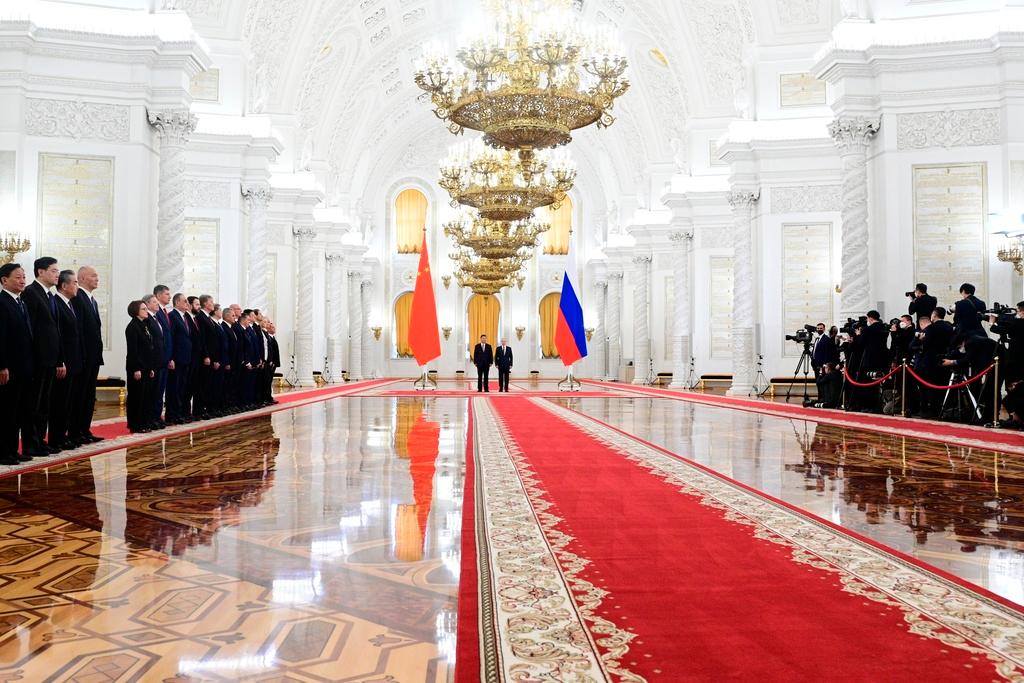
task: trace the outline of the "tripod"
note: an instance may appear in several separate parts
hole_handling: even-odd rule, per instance
[[[647,375],[643,383],[645,385],[652,386],[657,383],[657,378],[654,371],[653,363],[653,359],[649,359],[649,366]]]
[[[753,385],[750,392],[748,392],[748,397],[753,396],[762,397],[771,389],[771,385],[763,371],[763,355],[758,354],[757,371]]]
[[[975,416],[980,422],[981,418],[981,410],[977,400],[969,386],[956,389],[955,404],[956,418],[961,421],[963,417],[964,401],[964,393],[973,407],[973,412]],[[950,377],[941,407],[939,413],[940,417],[946,415],[946,406],[949,401],[950,397],[954,393],[953,385],[965,381],[966,376],[962,374],[953,373]]]
[[[695,358],[691,355],[687,376],[684,383],[685,388],[693,390],[699,382],[699,378],[696,374],[695,365]]]
[[[808,377],[812,368],[812,362],[811,341],[804,341],[801,355],[793,375],[794,379],[789,384],[786,394],[786,401],[789,402],[794,385],[796,376],[802,374],[803,376],[803,405],[806,406],[809,400],[808,387]]]

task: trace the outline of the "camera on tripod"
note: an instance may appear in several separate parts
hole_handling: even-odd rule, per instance
[[[1016,318],[1017,311],[1015,307],[1008,306],[995,302],[990,309],[978,315],[983,321],[990,316],[997,316],[995,324],[1004,325]]]
[[[816,327],[814,325],[806,324],[803,328],[799,329],[792,335],[786,335],[785,338],[788,341],[792,341],[805,344],[810,344],[816,331]]]
[[[858,327],[863,327],[867,325],[867,316],[860,316],[855,319],[851,317],[848,317],[845,323],[840,328],[840,332],[844,333],[851,336],[854,334],[854,330]]]

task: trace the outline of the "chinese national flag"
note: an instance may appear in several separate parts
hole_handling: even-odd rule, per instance
[[[426,235],[424,234],[420,258],[414,290],[411,310],[409,332],[409,343],[418,365],[422,367],[441,355],[440,342],[436,306],[428,255]]]

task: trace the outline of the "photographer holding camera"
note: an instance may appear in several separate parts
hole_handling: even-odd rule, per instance
[[[958,334],[981,336],[985,336],[985,332],[981,324],[982,316],[987,308],[984,302],[975,296],[976,287],[969,283],[963,283],[960,288],[961,300],[955,303],[953,324]]]
[[[913,291],[904,293],[911,300],[908,307],[908,313],[915,321],[923,317],[930,317],[932,312],[937,306],[937,301],[936,297],[927,294],[927,285],[923,283],[917,283]]]
[[[952,343],[948,357],[942,360],[942,366],[967,380],[988,368],[999,355],[1001,349],[996,341],[986,335],[982,336],[971,334],[958,333]],[[991,407],[993,377],[991,372],[980,381],[968,386],[967,390],[971,392],[978,404],[981,416],[988,415]],[[974,422],[985,419],[974,414],[969,421]]]
[[[911,345],[915,338],[914,316],[907,314],[891,321],[889,327],[891,339],[890,347],[891,351],[891,357],[893,365],[899,365],[911,358]]]
[[[863,382],[869,381],[879,374],[884,374],[889,368],[888,328],[881,321],[881,314],[875,310],[870,310],[866,316],[866,323],[861,334],[862,353],[857,375],[858,381]],[[878,408],[879,391],[878,387],[857,387],[857,395],[856,408],[868,412],[877,412]]]
[[[1018,303],[1012,316],[1008,310],[1004,310],[997,304],[989,314],[990,332],[999,335],[1001,340],[1007,338],[1006,366],[1001,367],[1001,375],[1008,385],[1014,382],[1024,379],[1024,300]]]
[[[949,378],[949,370],[943,367],[942,360],[948,353],[955,331],[953,325],[945,320],[946,312],[944,308],[936,308],[932,313],[929,321],[922,320],[919,324],[923,326],[918,336],[920,346],[913,365],[915,372],[931,384],[940,385],[947,383]],[[919,411],[916,417],[939,418],[945,389],[931,389],[920,386]]]

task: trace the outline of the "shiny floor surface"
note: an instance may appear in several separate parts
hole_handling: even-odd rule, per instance
[[[0,681],[343,681],[383,683],[450,680],[453,664],[467,420],[465,398],[373,396],[377,388],[360,397],[334,399],[211,430],[2,479],[0,487]],[[1024,458],[671,400],[626,395],[624,388],[607,384],[608,397],[551,399],[695,460],[725,475],[1024,604]],[[513,390],[554,389],[554,382],[513,382]]]
[[[209,680],[380,681],[448,681],[453,662],[466,425],[465,400],[361,398],[320,403],[214,430],[0,480],[0,681],[205,681]]]

